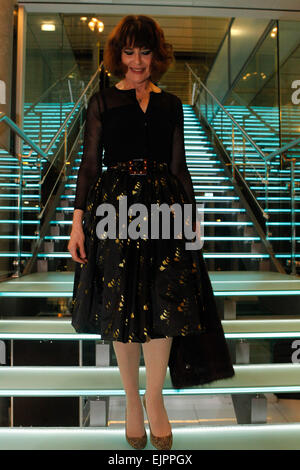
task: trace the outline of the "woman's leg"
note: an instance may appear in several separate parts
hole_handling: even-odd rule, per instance
[[[146,343],[142,343],[146,372],[146,402],[148,418],[151,423],[151,429],[153,434],[158,437],[167,436],[171,431],[171,427],[169,422],[167,413],[164,406],[162,391],[165,379],[169,358],[173,338],[166,338],[152,339]]]
[[[118,364],[123,385],[126,395],[127,419],[127,433],[129,437],[141,437],[144,433],[144,417],[142,405],[139,393],[139,367],[140,361],[141,343],[124,343],[117,341],[113,341],[113,345],[117,359]]]

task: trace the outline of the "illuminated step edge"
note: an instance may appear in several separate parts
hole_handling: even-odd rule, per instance
[[[0,371],[0,396],[113,396],[124,396],[125,392],[123,388],[118,366],[99,367],[95,366],[55,366],[51,367],[27,366],[1,366]],[[173,389],[168,369],[163,390],[163,395],[201,395],[243,393],[253,393],[300,392],[300,363],[295,363],[289,364],[258,364],[234,365],[235,376],[230,378],[215,381],[204,385],[179,389]],[[141,392],[145,391],[146,379],[146,371],[144,366],[139,368]]]
[[[224,425],[214,426],[195,425],[172,428],[173,440],[172,450],[230,450],[298,450],[300,438],[300,423],[271,424],[262,424],[236,425],[228,426]],[[52,427],[48,428],[38,427],[0,427],[0,449],[7,450],[118,450],[132,450],[124,435],[124,423],[120,427]],[[187,461],[187,457],[182,455],[172,455],[173,461],[168,460],[168,462],[179,465]],[[153,464],[161,466],[160,455],[155,452],[152,458]],[[117,454],[112,454],[107,457],[111,459],[111,463],[118,464]],[[145,450],[155,450],[153,446],[148,442]]]
[[[259,241],[260,239],[259,237],[251,236],[203,236],[202,239],[204,241]],[[45,236],[44,239],[47,240],[69,240],[71,236],[67,235],[61,235],[63,236],[56,235],[58,236]],[[267,237],[267,240],[286,241],[290,241],[293,239],[290,237],[275,237],[269,236],[271,237]],[[1,236],[0,234],[0,239],[18,239],[19,237],[16,235],[11,235]],[[20,236],[20,238],[30,239],[37,239],[37,236]],[[300,240],[300,237],[295,237],[296,241]],[[219,225],[217,223],[213,225]],[[214,224],[209,224],[212,225]]]
[[[206,258],[220,259],[221,258],[231,258],[229,259],[238,258],[263,259],[268,259],[270,254],[264,253],[235,253],[231,252],[227,253],[219,253],[217,252],[213,253],[209,253],[203,252],[203,257]],[[71,254],[68,252],[53,252],[51,253],[38,253],[37,258],[71,258]],[[31,257],[33,253],[15,252],[1,252],[0,257]],[[278,254],[278,253],[274,255],[277,258],[287,258],[287,259],[291,258],[291,253],[284,253]],[[300,258],[300,252],[295,255],[296,258]]]
[[[86,334],[68,333],[69,334],[60,333],[2,333],[0,330],[0,339],[5,340],[15,340],[19,339],[34,340],[97,340],[101,340],[101,335],[93,334]],[[300,332],[285,332],[281,333],[225,333],[225,339],[261,339],[284,338],[300,338]]]
[[[228,212],[233,212],[233,213],[237,212],[241,213],[246,211],[242,208],[221,208],[215,207],[217,208],[205,208],[201,209],[201,212],[211,212],[215,213]],[[56,211],[67,211],[71,212],[75,211],[73,206],[68,206],[70,207],[56,207]],[[285,210],[279,209],[274,209],[273,211],[277,211],[281,212]],[[199,199],[199,196],[195,196],[196,200]],[[288,209],[286,209],[286,211],[291,211]],[[269,211],[272,211],[270,208]]]
[[[203,224],[201,225],[211,226],[253,226],[253,222],[238,221],[240,222],[232,221],[217,221],[213,222],[205,221],[201,223]],[[65,224],[70,225],[73,223],[72,220],[53,220],[49,222],[51,223],[49,224]],[[271,223],[269,221],[268,225],[290,225],[290,222],[286,222],[280,223],[275,222]],[[1,221],[0,219],[0,224],[3,223],[19,223],[16,221]],[[35,223],[35,221],[24,221],[24,223]],[[296,223],[296,225],[300,225],[300,221],[299,223]]]
[[[0,224],[34,224],[40,224],[40,220],[2,220],[4,219],[0,220]],[[72,221],[69,222],[72,224]],[[60,222],[62,221],[57,221]]]
[[[4,173],[0,173],[0,177],[3,178],[13,178],[11,177],[17,178],[19,177],[19,173],[14,173],[16,174],[11,173],[11,174]],[[28,178],[36,179],[41,177],[38,175],[25,175],[24,173],[23,178],[30,179]]]
[[[33,285],[37,283],[31,283],[30,287],[26,290],[21,290],[16,285],[16,289],[14,289],[12,284],[17,284],[13,282],[8,290],[7,287],[2,287],[0,293],[0,297],[28,298],[26,297],[51,298],[72,297],[73,293],[73,281],[69,288],[63,284],[61,287],[56,283],[55,289],[51,289],[50,283],[46,283],[46,287],[38,289],[38,286]],[[300,294],[300,288],[286,289],[277,287],[272,289],[234,289],[217,289],[213,287],[214,295],[218,297],[231,296],[239,297],[246,296],[291,296]]]
[[[0,334],[31,334],[35,335],[44,334],[56,334],[60,336],[64,334],[69,337],[70,334],[74,334],[75,330],[72,326],[72,320],[70,315],[60,317],[54,316],[42,317],[10,317],[0,319]],[[226,320],[222,319],[221,321],[225,334],[291,334],[300,333],[300,319],[287,319],[281,318],[277,319],[263,319],[244,319]],[[102,336],[91,334],[83,334],[88,337],[98,339]],[[80,334],[76,333],[76,337],[83,336]],[[263,282],[261,279],[259,282]],[[285,282],[291,282],[289,280]],[[299,282],[297,279],[295,282]]]
[[[22,206],[21,208],[22,210],[35,211],[40,211],[40,208],[36,206],[35,207],[29,206]],[[17,210],[19,209],[18,206],[0,206],[0,210]]]
[[[241,199],[237,196],[223,196],[212,194],[206,194],[202,196],[197,196],[198,200],[205,199],[214,200],[229,201],[237,200]],[[71,195],[61,195],[60,198],[63,199],[75,199],[75,194]],[[275,199],[276,201],[279,200],[290,200],[290,198],[275,198],[269,197],[269,200]],[[26,195],[22,196],[26,199],[27,197]],[[262,200],[266,199],[262,197],[257,199],[264,199]],[[0,196],[1,198],[1,193]],[[298,199],[297,197],[296,200]]]
[[[13,194],[0,194],[0,197],[3,198],[9,198],[13,199],[14,198],[18,198],[19,196],[19,194],[15,194],[11,193]],[[24,194],[23,192],[23,198],[28,199],[38,199],[41,197],[38,195]]]
[[[5,239],[3,240],[10,239],[22,239],[35,240],[39,239],[39,236],[29,235],[19,235],[21,236],[15,235],[0,235],[0,240]]]

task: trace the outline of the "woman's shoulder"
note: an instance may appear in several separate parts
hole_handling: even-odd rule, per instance
[[[109,107],[110,103],[114,103],[119,102],[120,96],[124,95],[131,94],[132,90],[123,90],[118,88],[114,85],[101,89],[96,92],[91,96],[90,100],[90,104],[96,106],[96,102],[98,104],[101,114]],[[182,107],[182,100],[175,94],[163,88],[156,86],[157,91],[153,87],[153,95],[158,99],[161,104],[161,106],[165,107],[171,112],[175,112]]]
[[[168,97],[174,101],[178,101],[176,102],[180,101],[181,103],[181,99],[175,94],[167,90],[164,90],[164,92]]]
[[[182,100],[175,94],[169,91],[165,90],[164,91],[164,95],[166,100],[172,108],[174,110],[176,110],[182,107]]]

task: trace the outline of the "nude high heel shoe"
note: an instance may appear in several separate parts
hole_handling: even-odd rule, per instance
[[[141,437],[129,437],[127,434],[127,429],[126,425],[127,419],[127,409],[126,407],[125,418],[125,433],[127,442],[134,448],[137,449],[142,449],[146,446],[147,440],[147,438],[146,429],[143,436]]]
[[[170,450],[172,447],[173,439],[172,430],[169,435],[160,437],[158,436],[154,436],[151,430],[149,417],[147,416],[149,425],[150,433],[150,440],[154,447],[159,450]],[[143,395],[143,404],[147,415],[146,402],[145,395]]]

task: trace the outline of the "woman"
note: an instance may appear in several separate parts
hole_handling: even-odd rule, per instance
[[[191,178],[185,161],[182,103],[177,96],[161,89],[154,83],[164,74],[173,60],[172,48],[165,40],[163,32],[157,23],[150,17],[130,15],[123,18],[109,36],[104,53],[104,62],[107,69],[121,80],[116,84],[93,95],[88,104],[82,161],[78,175],[72,228],[68,248],[76,265],[72,309],[72,323],[77,332],[101,333],[101,339],[112,340],[126,396],[126,439],[135,448],[145,448],[147,437],[144,426],[144,416],[139,394],[139,365],[142,346],[146,370],[146,391],[143,402],[148,418],[151,442],[158,449],[172,449],[172,432],[163,400],[162,392],[168,364],[176,387],[176,376],[187,377],[186,370],[204,373],[196,383],[232,376],[233,372],[221,327],[216,312],[212,310],[212,329],[220,332],[216,342],[223,347],[218,357],[210,356],[212,365],[207,374],[203,367],[203,356],[194,366],[184,362],[181,346],[197,357],[198,351],[189,349],[177,340],[196,338],[207,329],[205,306],[215,308],[211,298],[204,299],[203,290],[213,297],[210,283],[200,250],[186,250],[186,236],[163,238],[160,233],[156,239],[145,236],[138,238],[120,235],[121,208],[120,203],[126,195],[128,208],[137,203],[149,209],[154,205],[191,204],[193,228],[196,229],[195,218],[196,203]],[[97,207],[103,203],[110,204],[115,210],[115,221],[120,233],[114,237],[105,237],[98,228],[99,214]],[[101,157],[104,148],[104,162],[108,169],[102,172]],[[221,368],[215,366],[219,360]]]

